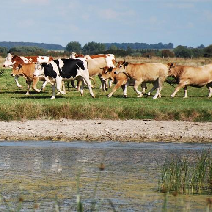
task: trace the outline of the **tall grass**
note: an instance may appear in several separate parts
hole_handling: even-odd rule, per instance
[[[206,194],[211,195],[212,193],[212,152],[208,150],[209,151],[203,151],[200,155],[195,162],[189,162],[189,160],[185,158],[184,159],[178,158],[174,158],[170,161],[166,161],[162,167],[161,173],[161,177],[159,181],[159,191],[164,193],[187,194]]]

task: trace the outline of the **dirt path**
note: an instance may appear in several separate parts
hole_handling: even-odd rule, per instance
[[[59,120],[38,120],[22,121],[0,122],[0,140],[55,140],[72,141],[76,140],[93,141],[106,141],[110,140],[117,141],[134,141],[141,142],[160,141],[169,142],[167,141],[176,142],[212,142],[212,123],[210,122],[203,123],[195,122],[167,121],[137,120],[116,121],[108,120],[72,120],[63,119]]]

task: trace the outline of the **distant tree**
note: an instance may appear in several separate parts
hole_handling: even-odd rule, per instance
[[[212,45],[207,46],[209,47],[204,48],[204,57],[212,57]]]
[[[117,49],[118,51],[118,47],[115,45],[111,45],[109,49],[112,50],[116,51]]]
[[[167,50],[162,50],[161,52],[161,56],[164,58],[173,58],[175,55],[173,51]]]
[[[8,49],[5,47],[0,47],[0,56],[5,57],[6,57]]]
[[[191,51],[192,57],[197,58],[205,56],[204,55],[204,49],[198,47],[196,48],[191,49]]]
[[[106,49],[105,45],[102,43],[97,43],[93,41],[92,42],[88,42],[88,43],[84,45],[83,49],[83,53],[86,54],[90,54],[101,53],[105,51]]]
[[[47,50],[46,50],[42,48],[34,47],[21,46],[17,47],[14,47],[9,50],[9,52],[14,54],[26,56],[27,55],[33,56],[34,55],[47,55]]]
[[[73,42],[69,42],[66,46],[65,50],[68,52],[72,52],[81,53],[82,48],[80,43],[76,41],[71,41]]]
[[[174,50],[174,52],[176,57],[187,58],[191,58],[192,57],[192,53],[191,50],[184,46],[181,45],[177,46]]]

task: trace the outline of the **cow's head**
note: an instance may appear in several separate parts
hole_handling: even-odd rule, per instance
[[[36,63],[35,66],[35,73],[34,71],[33,76],[37,77],[43,75],[44,75],[44,67],[40,64],[42,63]],[[47,64],[46,62],[45,64]]]
[[[113,73],[117,74],[121,72],[126,72],[126,67],[130,64],[127,62],[123,61],[119,61],[117,64],[116,71]]]
[[[102,70],[102,74],[101,78],[102,80],[113,79],[114,78],[113,74],[114,76],[115,69],[112,67],[104,66],[106,67],[101,68]]]
[[[6,58],[5,57],[5,62],[3,63],[3,67],[7,67],[12,68],[14,63],[12,61],[12,56],[9,52]]]
[[[173,75],[173,72],[176,65],[175,63],[170,63],[166,64],[168,65],[168,75],[171,76]]]
[[[17,75],[23,75],[22,70],[22,65],[20,64],[15,64],[13,67],[12,71],[11,76],[13,76],[13,77]]]

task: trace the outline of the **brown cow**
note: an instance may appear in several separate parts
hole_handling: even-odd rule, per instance
[[[17,76],[15,75],[23,76],[26,80],[27,85],[28,83],[28,87],[26,95],[29,95],[29,91],[30,89],[31,83],[33,83],[32,87],[35,91],[40,92],[41,90],[36,88],[36,86],[39,80],[44,81],[46,81],[44,77],[41,76],[39,77],[34,76],[35,68],[35,64],[33,63],[29,63],[25,64],[19,64],[19,66],[15,68],[13,68],[11,75],[12,76]]]
[[[207,97],[211,97],[212,95],[212,64],[196,67],[192,66],[186,66],[176,65],[172,63],[169,63],[169,76],[172,76],[176,78],[179,83],[175,90],[171,96],[172,97],[174,97],[179,90],[184,87],[184,98],[186,98],[188,97],[187,92],[187,86],[189,85],[195,87],[203,87],[205,84],[209,91],[209,96]]]
[[[126,73],[121,73],[123,72],[117,73],[116,72],[116,68],[108,67],[107,66],[103,68],[102,73],[102,79],[105,80],[109,79],[112,80],[115,85],[112,90],[112,92],[108,94],[108,97],[111,97],[115,92],[118,88],[122,87],[124,93],[124,97],[127,97],[127,86],[133,86],[135,84],[135,80],[130,79]],[[143,93],[145,93],[146,85],[145,83],[142,83]]]
[[[117,73],[122,72],[126,73],[126,75],[130,78],[135,80],[134,90],[138,93],[138,97],[142,97],[144,95],[138,89],[138,87],[141,83],[146,82],[144,83],[150,82],[154,85],[152,89],[151,89],[149,93],[150,93],[154,90],[157,89],[157,91],[153,99],[156,99],[161,96],[160,93],[162,89],[163,84],[168,75],[168,65],[167,65],[160,63],[132,63],[124,62],[118,66],[116,70]]]

